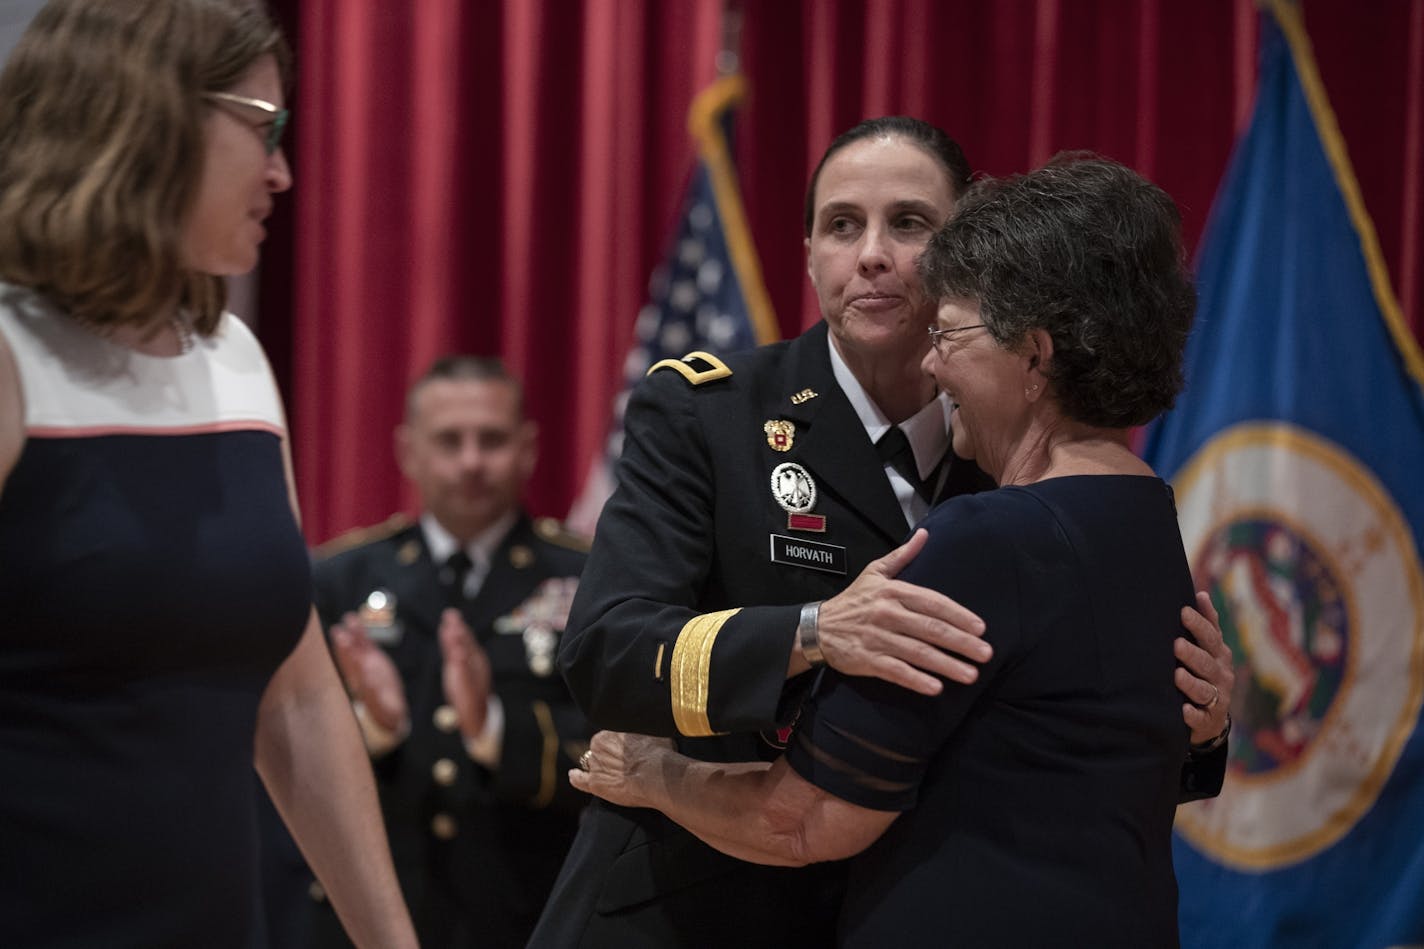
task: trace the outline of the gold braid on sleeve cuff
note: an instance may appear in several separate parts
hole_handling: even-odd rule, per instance
[[[740,612],[739,608],[695,616],[684,625],[675,642],[670,665],[671,706],[674,722],[680,733],[688,737],[708,737],[716,734],[709,723],[708,706],[711,654],[716,637],[727,621]]]

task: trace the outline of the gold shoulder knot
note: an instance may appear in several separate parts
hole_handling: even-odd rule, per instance
[[[355,528],[338,535],[315,548],[314,553],[317,559],[324,559],[351,549],[382,540],[404,530],[412,524],[411,519],[403,513],[396,513],[379,524]]]
[[[550,517],[543,517],[535,520],[534,529],[537,535],[543,540],[550,543],[583,553],[587,553],[590,548],[590,540],[582,535],[567,529],[558,519]]]
[[[654,364],[648,371],[648,376],[659,369],[668,368],[676,370],[693,386],[732,376],[732,371],[724,362],[714,355],[703,351],[695,351],[689,353],[680,359],[664,359]]]

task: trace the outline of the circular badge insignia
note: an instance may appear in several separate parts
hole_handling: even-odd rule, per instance
[[[793,463],[784,463],[777,466],[772,472],[770,482],[772,494],[780,506],[789,513],[800,514],[810,512],[815,505],[817,494],[816,486],[808,472],[801,465]]]
[[[1369,810],[1394,767],[1417,718],[1424,693],[1424,581],[1411,532],[1396,503],[1369,470],[1341,447],[1291,424],[1269,423],[1237,426],[1217,434],[1182,470],[1175,483],[1182,535],[1198,589],[1209,589],[1237,663],[1229,773],[1220,797],[1179,808],[1175,826],[1186,840],[1218,861],[1246,869],[1272,869],[1307,858],[1340,839]]]

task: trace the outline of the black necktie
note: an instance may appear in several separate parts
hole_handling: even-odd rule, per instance
[[[446,560],[439,573],[441,583],[445,590],[448,602],[452,605],[459,605],[465,601],[464,587],[473,564],[468,555],[462,550],[457,550]]]
[[[892,425],[877,442],[875,447],[882,461],[890,466],[906,480],[926,503],[933,503],[933,488],[932,484],[920,478],[912,447],[906,435],[898,426]]]

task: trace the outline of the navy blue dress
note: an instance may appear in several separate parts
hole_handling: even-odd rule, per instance
[[[839,945],[873,947],[921,945],[1002,946],[1172,947],[1178,944],[1170,835],[1188,737],[1172,676],[1181,607],[1192,603],[1192,583],[1168,486],[1154,477],[1074,476],[957,498],[937,507],[925,520],[930,542],[901,578],[942,591],[984,617],[995,654],[972,687],[950,683],[933,699],[872,679],[823,676],[788,749],[789,762],[802,777],[843,799],[868,808],[903,812],[880,839],[851,862],[851,877],[838,928]]]
[[[309,562],[288,501],[282,454],[282,417],[266,362],[247,328],[227,315],[216,337],[171,360],[134,354],[84,331],[22,291],[0,285],[0,328],[15,353],[25,399],[26,443],[0,495],[0,945],[17,947],[242,946],[253,945],[256,872],[252,768],[256,706],[271,676],[299,639],[310,609]]]

